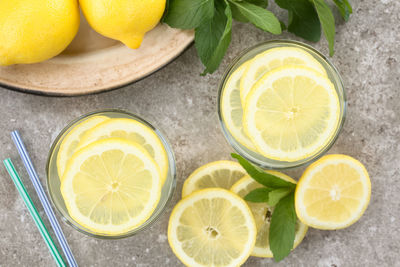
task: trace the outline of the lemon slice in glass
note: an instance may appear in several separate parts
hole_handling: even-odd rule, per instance
[[[186,180],[183,186],[182,193],[182,197],[185,197],[190,194],[198,190],[208,188],[223,188],[229,190],[234,183],[243,177],[247,174],[246,172],[239,163],[232,161],[227,161],[223,160],[209,163],[202,166],[195,170]]]
[[[305,66],[313,69],[322,75],[327,76],[325,68],[310,54],[303,49],[292,47],[281,47],[270,49],[254,57],[248,65],[244,73],[240,83],[240,95],[243,105],[246,101],[246,97],[255,83],[263,76],[270,71],[286,65],[296,65]]]
[[[224,189],[212,188],[198,191],[188,196],[180,201],[173,210],[169,221],[168,230],[168,241],[175,255],[187,266],[239,266],[245,262],[253,249],[256,238],[256,227],[252,214],[245,201],[233,193]]]
[[[81,139],[86,132],[94,127],[100,123],[105,121],[109,119],[108,117],[104,116],[93,116],[80,122],[71,129],[66,135],[63,139],[58,152],[57,159],[57,167],[58,175],[61,179],[63,175],[68,161],[76,150]]]
[[[168,160],[166,151],[160,139],[154,131],[154,130],[142,123],[133,119],[121,118],[113,118],[100,124],[85,134],[79,144],[79,148],[82,148],[95,141],[107,138],[115,137],[116,138],[122,138],[139,144],[148,152],[158,165],[160,169],[162,177],[162,184],[166,180],[168,172]]]
[[[251,150],[256,150],[255,146],[247,136],[243,129],[243,110],[241,101],[240,96],[240,81],[245,70],[250,62],[248,61],[242,65],[237,69],[234,72],[229,78],[224,87],[223,92],[221,99],[221,112],[222,118],[228,130],[237,141],[244,146]]]
[[[291,162],[307,158],[321,151],[332,139],[339,125],[340,113],[339,98],[334,86],[330,80],[309,68],[296,66],[285,66],[269,72],[256,83],[247,98],[244,116],[244,128],[247,134],[256,146],[258,151],[264,156],[271,159]]]
[[[370,200],[371,190],[371,184],[368,173],[363,164],[350,156],[342,155],[327,155],[310,165],[306,170],[300,179],[296,188],[295,201],[296,213],[302,222],[314,228],[330,230],[338,229],[347,227],[356,222],[363,214],[367,207]]]
[[[274,208],[269,206],[265,203],[261,203],[247,202],[248,205],[254,217],[257,229],[257,236],[255,246],[251,254],[252,256],[261,257],[273,257],[272,251],[270,250],[269,243],[269,232],[270,222],[272,214]],[[232,186],[231,191],[237,194],[243,198],[251,191],[257,188],[264,187],[249,176],[245,176],[237,182]],[[302,241],[306,234],[308,227],[298,220],[296,224],[295,237],[293,249],[297,247]],[[289,182],[296,183],[292,178],[282,173],[275,171],[266,171],[271,174],[279,177]]]
[[[96,234],[117,235],[126,233],[136,228],[142,224],[151,216],[159,201],[161,193],[161,178],[158,167],[152,157],[139,144],[116,138],[98,140],[75,153],[68,163],[61,186],[61,192],[70,216],[79,224]]]

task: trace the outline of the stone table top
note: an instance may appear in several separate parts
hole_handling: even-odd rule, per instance
[[[62,222],[62,227],[79,264],[83,266],[162,266],[182,266],[172,252],[167,241],[167,224],[172,207],[179,200],[183,182],[191,172],[201,165],[214,160],[229,159],[232,149],[224,138],[218,120],[216,105],[218,84],[227,65],[242,50],[263,41],[275,38],[247,24],[235,23],[231,46],[217,73],[203,77],[199,75],[203,69],[193,46],[168,66],[141,81],[121,89],[101,94],[70,98],[62,98],[31,95],[0,88],[0,160],[10,156],[15,162],[35,203],[41,207],[9,135],[11,130],[20,129],[43,183],[45,183],[45,166],[48,152],[52,142],[63,127],[71,120],[87,112],[107,108],[120,108],[139,114],[156,123],[165,132],[173,147],[177,162],[177,189],[170,205],[160,219],[147,230],[129,238],[114,241],[94,239],[80,233]],[[353,0],[354,13],[346,24],[338,19],[336,43],[336,53],[331,59],[341,73],[347,91],[348,109],[346,122],[339,138],[328,153],[341,153],[351,155],[365,164],[370,174],[372,185],[372,195],[370,204],[364,215],[357,223],[346,229],[335,231],[325,231],[310,229],[303,243],[279,264],[270,259],[250,258],[244,266],[377,266],[400,266],[400,69],[400,2],[395,0]],[[0,166],[0,266],[53,266],[54,262],[23,202],[4,168]],[[326,41],[322,40],[312,45],[324,53],[328,54]],[[304,168],[298,168],[287,173],[298,179]],[[280,38],[300,40],[291,34],[285,32]]]

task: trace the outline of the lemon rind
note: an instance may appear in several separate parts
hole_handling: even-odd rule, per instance
[[[295,193],[295,207],[298,218],[305,224],[316,229],[329,230],[333,230],[346,228],[358,221],[364,213],[368,206],[371,194],[371,182],[367,170],[363,164],[350,156],[338,154],[331,154],[323,157],[309,166],[305,171],[299,181]],[[334,163],[350,163],[358,172],[361,178],[360,180],[363,185],[365,194],[362,200],[363,200],[358,210],[351,218],[344,222],[340,223],[336,223],[322,222],[307,215],[302,199],[303,199],[305,189],[307,188],[307,184],[312,177],[314,173],[320,170],[327,165]]]

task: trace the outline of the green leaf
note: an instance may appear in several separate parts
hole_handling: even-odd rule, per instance
[[[260,168],[252,164],[238,154],[232,153],[231,156],[236,159],[237,159],[240,164],[254,180],[263,185],[270,188],[295,188],[296,185],[290,182],[284,180],[274,175],[270,174],[266,172]]]
[[[281,28],[280,23],[273,13],[263,8],[253,4],[246,2],[240,2],[229,0],[231,6],[235,6],[237,11],[241,13],[247,20],[257,27],[265,31],[270,32],[274,34],[281,34]]]
[[[315,13],[315,16],[311,15],[304,19],[300,17],[294,13],[290,11],[289,12],[289,20],[288,31],[311,42],[317,42],[320,40],[321,36],[321,26],[317,15],[316,14],[315,10],[311,11]]]
[[[206,67],[202,75],[209,73],[213,73],[218,67],[227,50],[231,40],[232,18],[232,14],[229,6],[226,1],[216,1],[215,6],[214,17],[197,27],[195,31],[195,45],[199,56],[201,60]]]
[[[314,7],[309,0],[295,0],[297,1],[289,0],[276,0],[275,2],[282,8],[289,11],[289,16],[288,31],[293,33],[298,36],[310,41],[315,42],[319,41],[321,36],[321,27],[319,19]]]
[[[348,21],[350,14],[352,14],[352,8],[350,3],[346,0],[333,0],[334,4],[335,3],[339,10],[342,16],[345,21]]]
[[[212,18],[214,14],[214,0],[170,0],[168,4],[168,10],[163,21],[173,28],[188,29],[192,29],[197,27],[201,25],[206,21]]]
[[[244,0],[244,1],[258,6],[263,8],[267,8],[268,4],[268,0]]]
[[[331,10],[324,0],[311,0],[314,5],[318,15],[325,36],[329,44],[330,57],[331,56],[333,56],[334,52],[335,26],[335,22],[334,17]]]
[[[268,195],[268,205],[272,207],[277,205],[278,202],[283,198],[289,194],[294,191],[294,188],[280,188],[278,189],[272,190]]]
[[[291,251],[293,247],[295,236],[295,227],[297,219],[295,211],[294,202],[294,192],[281,199],[276,206],[272,214],[269,232],[269,240],[270,248],[273,254],[275,261],[280,261],[286,257]]]
[[[264,202],[268,202],[269,198],[269,194],[272,190],[272,189],[264,187],[262,187],[253,190],[247,194],[244,198],[247,201],[259,203]]]
[[[233,18],[240,22],[247,23],[250,21],[243,15],[242,15],[236,6],[237,5],[230,4],[230,5],[232,12]],[[247,2],[256,5],[260,7],[265,8],[268,6],[268,0],[244,0]],[[240,3],[240,0],[231,0],[234,1],[239,1]]]

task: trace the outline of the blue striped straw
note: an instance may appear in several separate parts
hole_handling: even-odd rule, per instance
[[[66,257],[68,262],[71,267],[78,267],[78,266],[69,246],[58,222],[51,206],[48,198],[44,191],[34,167],[18,131],[13,131],[11,134],[13,140],[32,182],[41,202],[57,238]]]

